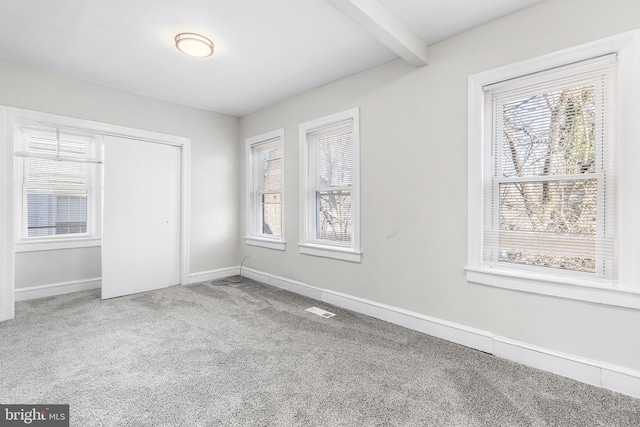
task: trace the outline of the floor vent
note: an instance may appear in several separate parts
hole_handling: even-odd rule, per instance
[[[325,318],[329,318],[335,316],[335,314],[316,307],[312,307],[305,310]]]

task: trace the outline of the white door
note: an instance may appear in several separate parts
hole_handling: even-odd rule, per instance
[[[102,299],[109,298],[162,288],[180,283],[180,147],[116,137],[104,137],[103,223],[102,246]]]

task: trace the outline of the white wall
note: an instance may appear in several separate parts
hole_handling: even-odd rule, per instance
[[[467,283],[463,268],[467,262],[467,77],[472,74],[640,27],[640,3],[636,0],[549,0],[538,5],[430,47],[430,65],[416,70],[399,60],[295,97],[241,119],[241,139],[285,127],[287,248],[284,252],[241,244],[241,255],[249,255],[245,266],[312,285],[353,295],[473,327],[541,347],[634,369],[640,369],[639,311],[524,293]],[[298,123],[360,106],[362,246],[364,257],[361,265],[298,254]],[[240,162],[240,181],[244,183],[244,162]],[[243,146],[238,145],[239,155],[243,156]]]
[[[238,189],[236,165],[240,162],[237,151],[239,122],[237,117],[187,107],[116,90],[5,61],[0,60],[0,105],[9,106],[181,136],[191,138],[191,249],[190,273],[197,273],[237,265]],[[99,249],[89,248],[16,254],[16,286],[20,287],[100,277],[100,262]]]
[[[59,250],[25,252],[17,253],[15,258],[16,280],[16,288],[35,286],[47,284],[69,282],[86,279],[93,279],[101,277],[101,252],[100,247],[90,247]]]

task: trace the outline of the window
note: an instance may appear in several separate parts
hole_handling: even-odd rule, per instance
[[[285,250],[284,216],[284,193],[283,184],[284,154],[283,149],[284,129],[274,131],[246,139],[247,147],[247,235],[245,239],[247,244],[282,250]]]
[[[51,127],[25,125],[16,127],[16,154],[17,158],[16,177],[17,216],[16,241],[20,250],[33,250],[36,244],[50,243],[43,248],[64,247],[75,247],[82,244],[68,242],[99,238],[99,191],[97,167],[99,152],[98,136],[90,134],[63,130]]]
[[[629,78],[635,74],[634,57],[638,56],[638,33],[624,35],[469,77],[469,242],[467,276],[469,281],[532,292],[640,308],[640,299],[621,299],[613,293],[638,289],[634,257],[638,256],[632,242],[640,236],[640,229],[628,214],[638,198],[628,186],[638,178],[633,155],[640,156],[640,150],[632,146],[638,135],[637,126],[623,117],[638,113],[638,85]]]
[[[525,266],[565,273],[583,273],[614,279],[615,193],[612,183],[616,173],[613,158],[616,141],[612,125],[615,121],[615,99],[616,61],[613,57],[582,65],[575,65],[566,70],[552,71],[504,83],[495,87],[485,87],[485,117],[493,119],[486,127],[487,139],[491,144],[490,152],[486,157],[486,183],[483,261],[488,264],[508,264],[512,267]]]
[[[361,256],[359,244],[359,119],[358,109],[353,109],[300,125],[301,155],[301,218],[300,253],[360,262]]]

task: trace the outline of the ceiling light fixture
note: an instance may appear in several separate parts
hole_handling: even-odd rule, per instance
[[[175,36],[175,41],[177,49],[186,54],[195,57],[207,57],[212,55],[214,50],[214,46],[211,40],[201,35],[193,33],[181,33]]]

